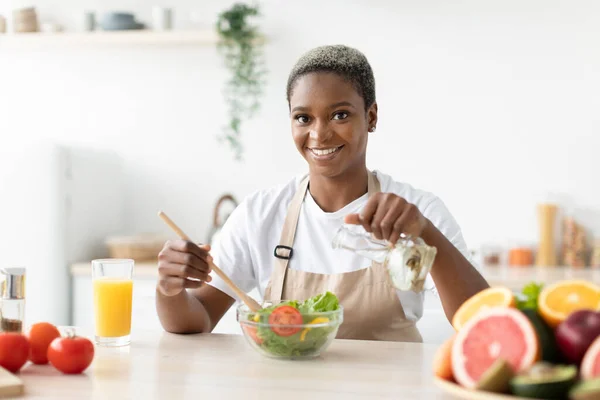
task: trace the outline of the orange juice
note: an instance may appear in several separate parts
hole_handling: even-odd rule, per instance
[[[131,325],[133,281],[130,279],[106,278],[98,278],[93,280],[96,329],[96,335],[102,337],[120,337],[130,335]]]

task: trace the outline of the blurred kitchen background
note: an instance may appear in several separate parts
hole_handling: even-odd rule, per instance
[[[265,0],[247,4],[259,6],[260,16],[248,19],[264,39],[253,41],[266,69],[258,114],[242,121],[239,143],[244,147],[239,160],[234,149],[218,138],[232,118],[223,92],[232,74],[217,46],[220,37],[215,27],[220,14],[231,9],[235,2],[212,0],[165,0],[160,4],[147,0],[0,0],[0,147],[0,265],[27,267],[27,319],[88,326],[92,324],[90,259],[123,254],[137,258],[133,328],[160,328],[154,312],[155,246],[172,235],[156,215],[161,208],[192,237],[207,242],[235,205],[231,200],[222,201],[215,227],[215,205],[227,193],[239,202],[250,192],[284,182],[306,169],[291,140],[285,86],[290,69],[301,54],[316,45],[344,43],[362,50],[370,60],[376,76],[379,119],[377,133],[369,137],[368,166],[440,196],[458,221],[476,262],[499,276],[535,264],[545,228],[558,265],[566,271],[594,269],[600,262],[595,254],[595,238],[600,236],[600,188],[598,184],[600,127],[600,3],[593,0],[466,0],[462,1],[422,0]],[[436,297],[431,297],[420,326],[427,341],[440,341],[450,330]],[[216,330],[223,332],[239,332],[231,312]],[[539,204],[554,204],[541,219]]]

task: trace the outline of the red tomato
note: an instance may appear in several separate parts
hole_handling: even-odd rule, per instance
[[[291,336],[303,329],[299,326],[304,322],[301,313],[294,307],[285,305],[275,308],[269,316],[269,323],[271,325],[271,330],[276,334],[280,336]],[[298,325],[296,326],[285,327],[285,325]]]
[[[33,324],[27,335],[30,343],[30,352],[29,359],[35,364],[47,364],[48,362],[47,352],[50,344],[55,338],[60,337],[60,331],[53,325],[46,322]]]
[[[62,337],[54,339],[50,345],[47,355],[50,363],[58,370],[66,374],[78,374],[84,371],[91,363],[94,357],[94,345],[88,338],[73,336],[71,337]]]
[[[263,339],[260,338],[257,333],[257,327],[248,325],[244,325],[243,328],[247,335],[248,335],[259,345],[263,343]]]
[[[0,365],[9,371],[15,373],[19,371],[28,359],[30,347],[28,338],[20,333],[11,333],[7,332],[5,333],[0,333]]]

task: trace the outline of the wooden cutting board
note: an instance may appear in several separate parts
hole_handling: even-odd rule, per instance
[[[0,397],[14,396],[18,396],[24,394],[24,385],[21,379],[16,376],[0,366]]]

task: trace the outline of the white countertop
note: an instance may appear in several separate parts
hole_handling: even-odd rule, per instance
[[[455,398],[444,393],[433,384],[432,361],[437,346],[424,344],[336,340],[320,358],[306,361],[285,361],[266,358],[254,351],[241,335],[176,335],[158,331],[134,332],[131,346],[123,348],[97,348],[94,362],[83,375],[69,376],[60,374],[50,366],[27,365],[19,375],[25,384],[26,398],[66,398],[115,399],[125,398],[148,399],[262,399],[359,399],[387,398],[451,400]]]

